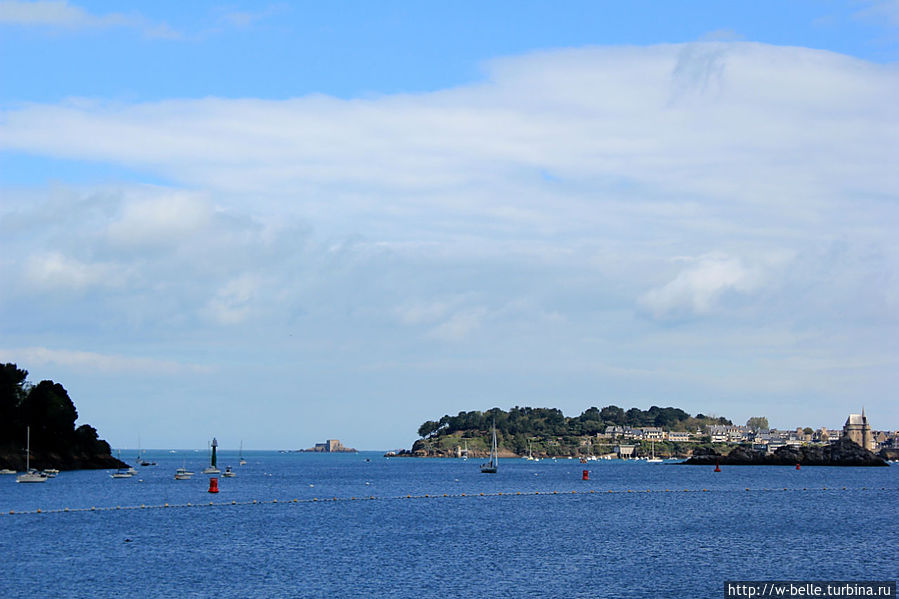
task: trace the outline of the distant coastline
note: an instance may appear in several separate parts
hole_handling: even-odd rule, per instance
[[[607,459],[688,459],[689,464],[721,463],[756,465],[815,465],[882,466],[899,457],[899,431],[876,431],[869,425],[865,413],[849,415],[843,429],[822,427],[816,430],[809,427],[784,430],[769,428],[766,417],[752,417],[743,425],[734,425],[728,418],[698,414],[694,416],[678,408],[653,406],[647,410],[609,406],[600,409],[592,407],[575,417],[565,417],[560,410],[552,408],[515,407],[508,411],[496,408],[486,411],[463,412],[423,423],[411,448],[386,452],[386,457],[416,457],[483,458],[487,456],[491,430],[496,427],[499,457]]]

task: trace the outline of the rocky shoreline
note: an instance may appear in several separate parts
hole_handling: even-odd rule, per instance
[[[796,447],[784,446],[770,454],[763,451],[756,451],[743,446],[738,446],[725,455],[711,449],[699,449],[682,465],[740,465],[809,466],[846,466],[865,467],[890,466],[883,458],[847,439],[842,439],[835,444],[823,446],[813,445]]]
[[[30,467],[38,470],[55,469],[62,471],[88,469],[108,469],[129,468],[127,464],[109,454],[95,454],[77,453],[65,455],[53,452],[31,452]],[[0,451],[0,468],[7,468],[18,471],[25,471],[26,462],[24,452]]]

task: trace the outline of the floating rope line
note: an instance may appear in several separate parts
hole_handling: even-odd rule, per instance
[[[84,507],[72,508],[68,507],[51,509],[16,510],[0,511],[0,515],[21,515],[138,510],[219,507],[259,505],[325,503],[367,501],[380,501],[426,499],[533,496],[635,494],[731,493],[735,492],[802,492],[845,491],[885,491],[894,489],[869,487],[850,488],[846,487],[796,488],[747,488],[743,491],[736,489],[646,489],[559,491],[495,492],[405,495],[391,496],[376,496],[324,497],[260,500],[255,499],[239,501],[235,500],[220,502],[215,501],[178,503],[148,504],[125,506]]]

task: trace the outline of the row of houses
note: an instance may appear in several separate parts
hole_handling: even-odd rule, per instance
[[[823,427],[816,430],[799,428],[794,430],[756,429],[741,425],[709,425],[705,431],[667,431],[660,427],[644,427],[608,426],[603,433],[596,434],[597,439],[616,440],[641,440],[656,441],[697,442],[708,436],[713,443],[750,443],[759,448],[763,448],[772,451],[784,445],[823,444],[833,443],[845,436],[873,451],[885,447],[899,447],[899,431],[873,431],[868,424],[863,410],[861,415],[851,414],[842,428],[830,429]]]
[[[702,432],[698,430],[694,433],[687,431],[667,431],[659,427],[644,427],[636,428],[624,426],[608,426],[604,433],[599,433],[595,436],[599,439],[649,440],[660,441],[666,440],[671,441],[686,442],[697,441],[703,436]]]

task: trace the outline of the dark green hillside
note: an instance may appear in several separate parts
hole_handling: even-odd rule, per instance
[[[96,429],[86,423],[76,428],[77,411],[66,390],[62,385],[46,379],[34,385],[27,382],[27,371],[18,368],[16,364],[9,363],[0,365],[0,467],[24,470],[25,460],[26,428],[31,427],[31,466],[40,469],[50,468],[65,469],[116,468],[125,465],[111,456],[110,448],[107,442],[99,438]]]

